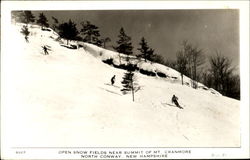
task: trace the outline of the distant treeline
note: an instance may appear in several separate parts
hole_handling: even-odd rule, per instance
[[[180,50],[176,51],[176,60],[166,60],[160,55],[154,53],[154,49],[149,46],[145,38],[142,36],[141,40],[138,43],[140,47],[136,49],[141,53],[134,55],[139,59],[141,59],[146,62],[149,61],[152,63],[154,62],[162,64],[175,69],[181,73],[182,81],[183,85],[183,76],[186,75],[192,79],[191,86],[196,89],[199,81],[208,87],[213,88],[218,91],[222,94],[231,98],[240,99],[240,79],[239,75],[233,73],[236,68],[232,67],[232,62],[229,58],[224,56],[218,51],[217,51],[209,57],[206,57],[203,49],[193,45],[186,40],[184,40],[180,46]],[[77,24],[70,19],[66,22],[60,22],[57,18],[52,16],[53,24],[49,25],[47,17],[41,12],[36,20],[35,16],[34,16],[31,11],[12,11],[11,17],[13,23],[20,22],[28,25],[22,29],[22,33],[27,37],[29,33],[27,26],[35,23],[41,26],[41,29],[44,30],[48,27],[51,27],[54,31],[58,33],[60,37],[66,39],[68,44],[69,41],[74,40],[82,41],[96,45],[100,47],[107,48],[107,43],[112,40],[108,37],[102,37],[100,33],[99,27],[86,20],[80,23],[82,29],[78,30],[76,26]],[[125,33],[125,30],[122,26],[119,31],[118,38],[116,42],[116,46],[110,46],[120,54],[121,53],[128,55],[133,55],[133,46],[131,41],[131,37]],[[204,65],[208,60],[209,66]]]

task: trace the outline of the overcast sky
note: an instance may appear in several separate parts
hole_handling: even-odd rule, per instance
[[[239,67],[239,14],[238,10],[232,10],[228,9],[226,10],[109,10],[87,11],[33,11],[37,18],[39,13],[43,12],[52,23],[51,16],[57,17],[60,22],[65,22],[70,19],[76,23],[79,29],[81,28],[80,22],[87,20],[99,27],[100,31],[102,37],[110,37],[112,41],[107,45],[115,45],[118,38],[120,28],[123,27],[126,34],[132,38],[133,49],[134,53],[138,53],[138,44],[141,38],[144,36],[149,46],[154,49],[156,54],[160,54],[166,59],[175,60],[177,50],[180,49],[180,44],[183,40],[187,40],[195,46],[204,50],[204,54],[208,57],[216,52],[214,51],[216,50],[220,51],[222,55],[226,56],[233,60],[233,66]]]

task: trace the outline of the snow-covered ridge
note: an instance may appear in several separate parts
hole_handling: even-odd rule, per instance
[[[135,64],[137,64],[138,70],[143,69],[143,70],[155,73],[156,76],[160,78],[159,73],[163,73],[164,78],[165,78],[173,82],[180,83],[181,83],[181,74],[177,71],[176,70],[161,64],[156,63],[149,61],[145,62],[144,60],[140,60],[138,59],[134,56],[129,56],[122,54],[120,54],[121,60],[121,64],[127,64],[126,57],[130,57],[130,63]],[[110,59],[112,59],[114,64],[116,65],[120,65],[119,54],[119,53],[112,51],[96,46],[92,44],[85,43],[81,43],[85,46],[86,51],[95,56],[95,57],[99,57],[100,59],[104,61]],[[213,94],[220,95],[221,95],[219,92],[211,88],[206,87],[206,86],[201,83],[198,82],[198,89],[201,89],[206,90]],[[184,85],[191,87],[192,81],[192,79],[184,75],[183,78]]]
[[[57,39],[61,39],[58,41],[62,46],[66,47],[71,48],[74,46],[78,49],[81,45],[85,50],[87,52],[97,58],[98,58],[103,61],[107,60],[112,59],[113,64],[117,66],[118,66],[122,64],[128,65],[127,64],[126,58],[129,57],[130,58],[130,62],[131,64],[135,64],[137,65],[139,71],[141,69],[148,72],[151,72],[157,77],[165,78],[173,82],[177,83],[181,83],[181,77],[179,72],[174,69],[171,68],[161,64],[155,63],[154,63],[150,61],[145,62],[144,60],[141,60],[132,55],[130,56],[124,55],[124,54],[102,48],[95,45],[78,41],[69,41],[69,45],[66,45],[66,40],[59,38],[59,35],[54,31],[50,28],[46,28],[48,30],[43,32],[43,36],[45,36],[56,40]],[[220,95],[221,95],[219,92],[211,88],[206,87],[206,86],[201,83],[198,82],[198,89],[201,89],[206,90],[213,94]],[[38,25],[31,25],[32,31],[31,35],[36,34],[41,31],[39,30],[42,28]],[[192,81],[192,79],[184,75],[183,78],[184,85],[191,87]],[[18,26],[22,26],[24,24],[18,24]]]
[[[138,62],[138,66],[146,70],[164,73],[170,77],[162,78],[157,76],[147,76],[136,70],[135,74],[136,80],[141,89],[135,93],[135,102],[132,102],[131,94],[123,95],[120,91],[122,87],[121,81],[126,71],[106,64],[101,61],[113,58],[115,64],[120,64],[118,53],[85,43],[71,41],[70,45],[82,44],[83,48],[71,49],[61,45],[66,45],[66,41],[58,39],[58,35],[52,31],[42,31],[39,26],[29,25],[30,32],[29,43],[25,41],[24,37],[20,32],[22,25],[18,24],[12,26],[8,51],[3,53],[2,57],[3,63],[2,72],[4,76],[2,87],[5,92],[2,106],[6,116],[3,117],[3,122],[8,122],[4,129],[8,134],[6,139],[12,139],[11,146],[28,146],[51,147],[55,146],[68,147],[76,146],[97,147],[240,147],[239,101],[215,94],[203,89],[194,89],[186,85],[181,86],[179,73],[171,68],[155,63]],[[179,103],[185,109],[180,109],[171,103],[171,98],[174,93],[179,99]],[[49,55],[44,55],[41,46],[46,45],[50,47]],[[116,74],[116,80],[114,86],[110,86],[110,78]],[[190,82],[187,76],[183,81]]]
[[[50,28],[47,28],[51,31],[49,32],[43,32],[43,36],[46,36],[55,39],[60,39],[59,43],[63,46],[71,49],[72,45],[77,47],[82,46],[85,50],[87,52],[97,58],[103,61],[107,60],[112,59],[112,63],[117,66],[118,66],[122,64],[128,65],[127,64],[126,58],[129,57],[130,59],[130,63],[132,64],[136,64],[139,70],[141,69],[145,71],[152,72],[157,77],[165,78],[173,82],[177,83],[181,83],[181,77],[179,72],[174,69],[171,68],[161,64],[151,62],[151,61],[144,62],[144,60],[140,60],[134,56],[128,56],[121,53],[120,54],[114,51],[109,50],[99,47],[95,45],[78,41],[69,41],[69,45],[66,45],[66,40],[59,38],[59,35]],[[201,89],[206,90],[213,94],[220,95],[221,95],[219,92],[211,88],[206,87],[206,86],[201,83],[198,82],[198,89]],[[183,78],[184,85],[191,87],[192,81],[192,79],[184,75]],[[33,35],[34,34],[41,31],[39,31],[41,27],[37,25],[32,25],[31,27],[33,31]]]

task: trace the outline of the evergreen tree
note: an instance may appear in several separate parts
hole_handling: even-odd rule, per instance
[[[28,24],[32,22],[32,23],[35,22],[35,18],[31,11],[23,11],[21,21],[24,23]]]
[[[37,24],[41,25],[42,27],[43,30],[43,27],[49,27],[48,21],[46,17],[43,13],[40,13],[39,15],[39,19],[37,20]]]
[[[131,91],[132,93],[132,97],[134,102],[134,84],[133,86],[134,80],[134,73],[132,71],[128,71],[126,72],[125,73],[123,79],[123,81],[121,82],[123,85],[123,89],[120,90],[124,93],[122,94],[126,94]]]
[[[114,48],[117,52],[122,53],[127,55],[131,55],[133,53],[132,50],[133,49],[131,41],[131,37],[127,36],[123,28],[121,28],[120,31],[120,35],[118,35],[119,39],[117,42],[117,47],[114,47]]]
[[[129,93],[131,90],[132,96],[133,102],[134,100],[134,93],[139,90],[139,88],[137,84],[136,82],[135,84],[135,79],[134,75],[133,70],[132,68],[128,68],[127,70],[128,71],[124,73],[124,75],[123,79],[121,83],[123,84],[123,89],[121,89],[122,93],[125,94]]]
[[[112,47],[119,53],[119,58],[121,64],[120,53],[122,53],[127,55],[131,55],[133,53],[132,51],[133,49],[131,41],[131,37],[127,36],[123,28],[121,28],[120,31],[120,35],[118,35],[119,39],[117,42],[117,46]]]
[[[142,53],[137,57],[141,57],[144,58],[145,62],[147,61],[145,60],[152,60],[152,55],[153,57],[154,50],[150,48],[149,47],[144,37],[142,37],[140,44],[139,42],[140,48],[137,49]]]
[[[28,37],[30,33],[27,26],[25,25],[21,28],[21,32],[25,37],[26,42],[28,42]]]
[[[94,44],[98,46],[102,46],[102,41],[99,39],[100,35],[98,27],[92,24],[88,21],[84,21],[81,23],[82,27],[81,31],[84,36],[83,39],[84,41],[89,43]]]
[[[65,38],[67,40],[67,44],[68,46],[68,41],[70,40],[74,40],[78,39],[78,35],[79,33],[76,27],[76,24],[70,20],[68,20],[70,21],[66,23],[66,22],[61,24],[58,26],[59,34],[61,38]]]

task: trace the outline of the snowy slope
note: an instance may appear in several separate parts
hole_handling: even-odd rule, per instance
[[[151,77],[135,72],[136,80],[141,88],[135,95],[135,102],[132,102],[131,94],[123,95],[120,90],[122,86],[121,81],[125,70],[115,68],[102,62],[105,58],[113,58],[118,62],[118,53],[100,48],[90,44],[82,43],[85,48],[71,49],[62,46],[56,39],[58,35],[52,31],[43,31],[37,26],[33,25],[31,29],[30,43],[26,43],[20,32],[21,25],[12,25],[11,39],[8,53],[2,53],[2,72],[4,76],[2,82],[3,101],[2,110],[5,114],[3,120],[4,135],[13,141],[6,143],[12,146],[61,146],[70,147],[74,146],[91,147],[185,147],[240,147],[239,101],[222,96],[218,93],[212,95],[211,90],[193,89],[186,85],[182,86],[180,82],[180,76],[178,72],[163,65],[140,62],[140,66],[145,69],[159,70],[171,77],[178,77],[178,79]],[[170,104],[173,93],[177,96],[181,105],[185,109],[180,109]],[[42,45],[49,45],[51,50],[49,55],[43,55]],[[112,75],[116,75],[115,87],[109,85]],[[185,77],[185,82],[190,82],[189,78]]]

